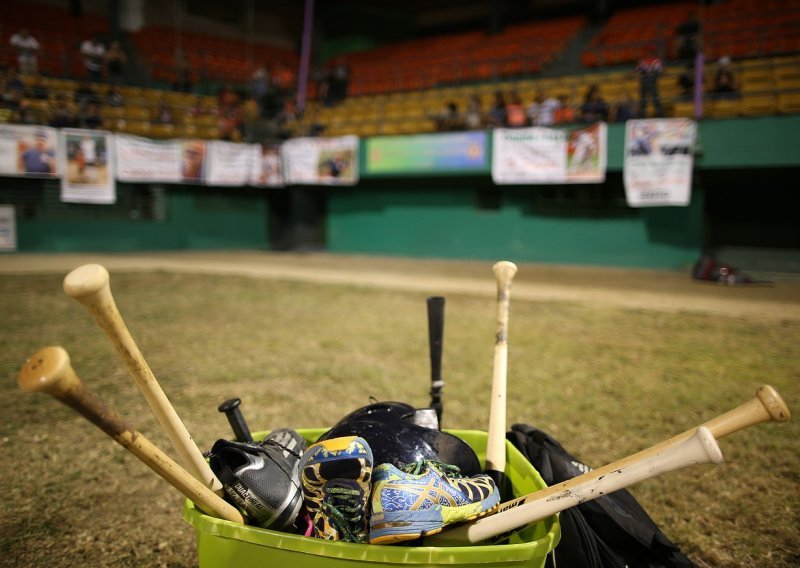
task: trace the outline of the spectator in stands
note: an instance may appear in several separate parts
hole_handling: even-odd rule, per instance
[[[84,66],[86,70],[86,77],[88,80],[98,82],[102,80],[102,76],[104,61],[106,50],[98,35],[94,35],[91,39],[86,40],[82,43],[80,51],[84,59]]]
[[[120,82],[124,69],[128,59],[119,41],[112,41],[104,57],[105,67],[109,82],[116,85]]]
[[[260,116],[266,116],[266,109],[267,97],[270,89],[268,72],[262,67],[260,67],[253,72],[250,82],[250,94],[252,98],[258,105]]]
[[[333,106],[346,99],[349,82],[349,68],[342,59],[338,59],[333,68],[326,78],[326,91],[324,101],[327,106]]]
[[[560,106],[559,101],[552,97],[547,97],[543,91],[538,91],[534,100],[528,108],[528,117],[532,125],[539,126],[552,126],[555,122],[554,113]]]
[[[12,66],[7,69],[5,74],[6,88],[7,89],[16,93],[18,98],[21,99],[24,95],[25,89],[25,85],[18,75],[16,68]]]
[[[208,109],[204,106],[201,95],[196,95],[187,110],[188,116],[194,118],[208,114]]]
[[[611,120],[620,123],[635,118],[636,115],[633,98],[628,93],[624,93],[619,96],[612,109],[612,113]]]
[[[583,105],[581,107],[581,121],[587,123],[602,121],[607,121],[609,111],[607,103],[600,94],[599,86],[595,84],[588,86]]]
[[[100,105],[96,102],[90,102],[80,113],[80,121],[81,127],[89,129],[97,129],[102,128],[103,120],[100,109]]]
[[[692,100],[694,96],[695,80],[695,67],[693,63],[687,63],[677,79],[678,93],[678,98],[683,101]]]
[[[677,52],[678,59],[684,60],[688,59],[693,60],[699,50],[701,38],[701,26],[698,13],[695,11],[690,14],[688,18],[678,26],[676,30]]]
[[[22,98],[21,93],[18,89],[9,87],[7,78],[3,76],[0,80],[0,108],[9,109],[15,112],[19,107]],[[6,113],[10,116],[11,113]]]
[[[528,119],[524,105],[518,91],[512,91],[509,96],[509,102],[506,107],[506,122],[509,127],[523,127],[528,125]]]
[[[436,114],[431,117],[436,124],[437,130],[441,132],[445,132],[461,130],[463,129],[463,122],[456,103],[450,100],[446,105],[444,110]]]
[[[112,107],[122,107],[125,103],[124,98],[118,87],[115,85],[111,85],[107,92],[105,103]]]
[[[503,93],[500,91],[496,91],[494,95],[494,101],[489,111],[488,118],[488,125],[491,127],[502,127],[507,125],[507,116],[505,99]]]
[[[647,109],[648,99],[652,100],[656,118],[662,116],[662,109],[658,89],[658,80],[663,71],[663,61],[658,57],[656,48],[653,44],[647,48],[643,57],[639,59],[634,71],[640,76],[640,91],[639,116],[643,118],[647,116]]]
[[[467,109],[465,113],[464,121],[466,129],[471,130],[477,130],[484,127],[484,116],[479,96],[473,94],[469,97],[468,102]]]
[[[724,56],[719,59],[714,75],[711,92],[715,98],[735,98],[737,90],[730,57]]]
[[[558,107],[553,111],[554,124],[570,124],[575,122],[575,110],[571,104],[569,95],[565,94],[560,94],[558,97]]]
[[[218,117],[218,127],[221,139],[231,141],[238,141],[242,139],[242,134],[243,118],[240,106],[232,105],[233,106],[220,107]]]
[[[73,127],[77,126],[77,115],[64,94],[58,94],[54,103],[49,110],[48,117],[48,125],[54,127]]]
[[[20,72],[26,75],[32,75],[38,73],[38,68],[37,55],[40,49],[40,45],[36,39],[31,35],[27,29],[23,28],[19,32],[12,35],[10,39],[11,46],[14,47],[17,53],[17,60]]]

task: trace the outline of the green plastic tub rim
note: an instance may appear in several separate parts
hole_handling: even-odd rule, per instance
[[[198,539],[208,537],[226,539],[250,543],[265,548],[265,563],[268,558],[267,549],[273,548],[326,558],[378,563],[440,564],[467,565],[486,563],[516,563],[525,562],[539,557],[543,559],[555,548],[560,538],[560,527],[557,514],[531,525],[511,538],[508,544],[488,545],[477,545],[458,547],[408,546],[386,546],[329,541],[245,525],[211,517],[200,512],[190,500],[185,500],[182,517],[195,528]],[[513,486],[532,482],[540,489],[546,486],[538,473],[512,444],[506,441],[507,459],[506,474]],[[468,442],[483,462],[485,458],[486,432],[470,430],[446,430]],[[327,429],[298,429],[299,433],[312,443]],[[269,432],[253,433],[254,439],[263,439]]]

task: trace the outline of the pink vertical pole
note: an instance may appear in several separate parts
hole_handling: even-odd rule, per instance
[[[306,101],[311,49],[311,40],[313,29],[313,22],[314,0],[305,0],[304,21],[301,49],[301,54],[298,78],[296,107],[298,112],[303,111]]]
[[[704,81],[703,77],[704,71],[704,55],[702,51],[698,51],[695,60],[695,71],[694,94],[694,115],[697,120],[701,119],[703,115],[703,93]]]

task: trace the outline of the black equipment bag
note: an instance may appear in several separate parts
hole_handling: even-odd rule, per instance
[[[565,510],[560,513],[561,539],[553,554],[548,556],[546,567],[571,568],[695,568],[694,564],[663,533],[629,492],[623,489]],[[506,437],[532,464],[549,486],[571,479],[592,469],[570,455],[554,438],[528,424],[514,424]]]

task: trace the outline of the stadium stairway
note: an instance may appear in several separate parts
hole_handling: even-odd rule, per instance
[[[546,67],[541,74],[542,77],[553,77],[579,73],[584,71],[581,59],[582,53],[586,50],[593,39],[602,29],[603,25],[599,23],[587,23],[576,35],[572,40],[567,48],[553,60],[551,64]]]

